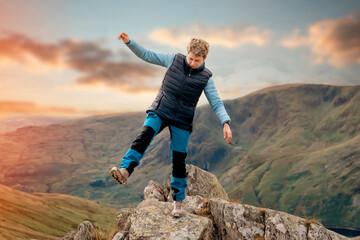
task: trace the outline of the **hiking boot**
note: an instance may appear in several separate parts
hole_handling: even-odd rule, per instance
[[[184,211],[182,207],[182,201],[173,201],[172,206],[173,204],[173,208],[172,215],[175,217],[179,217],[183,216],[185,212]]]
[[[127,185],[127,181],[129,174],[128,170],[125,168],[121,168],[113,167],[110,171],[109,173],[112,178],[120,184],[124,185],[125,186]]]

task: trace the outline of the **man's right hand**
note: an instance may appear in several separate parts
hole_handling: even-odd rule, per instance
[[[224,140],[226,137],[226,142],[229,143],[231,141],[232,137],[232,133],[230,127],[231,126],[227,123],[225,123],[224,126],[223,130],[224,136]]]
[[[127,34],[123,32],[119,35],[118,39],[120,40],[121,38],[126,45],[129,41],[129,38]]]

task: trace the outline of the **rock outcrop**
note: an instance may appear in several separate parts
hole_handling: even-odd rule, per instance
[[[144,191],[144,201],[139,204],[137,208],[132,210],[126,209],[120,211],[118,215],[118,225],[119,233],[113,238],[117,240],[126,239],[195,239],[237,239],[265,239],[284,240],[292,239],[296,240],[309,239],[334,240],[349,239],[327,229],[319,223],[313,222],[282,212],[264,208],[259,208],[245,204],[241,204],[230,201],[227,194],[214,175],[192,165],[187,165],[187,170],[188,174],[187,179],[188,187],[183,205],[187,213],[184,217],[178,219],[171,216],[171,192],[168,180],[164,185],[162,185],[151,180]]]
[[[144,191],[144,200],[134,209],[125,208],[120,210],[117,216],[118,226],[118,232],[114,235],[113,240],[162,239],[181,240],[186,239],[193,240],[238,239],[265,240],[287,240],[291,239],[298,240],[313,239],[326,240],[344,240],[348,238],[331,231],[316,221],[310,221],[282,212],[264,208],[260,208],[245,204],[241,204],[230,200],[227,194],[214,175],[192,165],[187,165],[188,178],[187,179],[188,187],[183,205],[186,212],[185,216],[178,218],[173,218],[171,214],[172,207],[169,180],[162,185],[151,180]]]
[[[252,239],[264,237],[265,229],[265,211],[249,205],[241,204],[234,203],[226,201],[222,199],[214,198],[216,199],[210,199],[210,212],[216,226],[217,226],[219,234],[222,237],[219,239]]]
[[[87,221],[84,222],[78,225],[77,231],[72,231],[66,234],[62,239],[63,240],[89,240],[96,239],[96,232],[95,228],[91,222]]]
[[[139,204],[135,212],[130,217],[131,224],[128,232],[132,239],[145,239],[143,238],[152,239],[209,239],[211,234],[214,232],[212,220],[208,218],[189,213],[183,217],[175,219],[171,216],[172,206],[170,202],[162,202],[155,199],[147,199]]]
[[[200,196],[204,198],[221,198],[227,200],[229,199],[228,195],[225,190],[221,185],[217,178],[214,174],[210,173],[190,164],[186,165],[187,173],[187,179],[188,187],[186,190],[186,196]]]

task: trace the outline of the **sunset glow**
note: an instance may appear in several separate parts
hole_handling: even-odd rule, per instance
[[[266,17],[265,12],[254,4],[239,2],[218,6],[216,4],[204,5],[204,13],[193,14],[184,10],[185,16],[172,16],[172,21],[158,23],[172,8],[155,4],[151,7],[157,14],[155,18],[147,18],[147,9],[142,9],[144,19],[139,19],[129,13],[118,14],[117,9],[133,8],[132,2],[113,2],[108,5],[93,2],[86,7],[75,2],[70,13],[67,4],[60,2],[34,1],[34,3],[15,1],[1,1],[0,46],[0,116],[20,114],[86,115],[133,111],[145,111],[158,91],[166,69],[144,62],[136,57],[117,37],[122,30],[146,48],[158,52],[181,52],[186,54],[186,45],[191,37],[202,37],[210,43],[210,51],[206,64],[212,71],[216,86],[223,100],[236,98],[265,87],[282,84],[309,83],[348,85],[359,84],[360,38],[357,30],[360,26],[360,8],[352,1],[348,1],[342,12],[333,13],[339,3],[335,1],[328,4],[325,8],[316,3],[310,8],[321,9],[323,15],[312,15],[307,18],[300,17],[300,12],[306,12],[306,6],[293,3],[272,3],[277,11],[274,16]],[[102,10],[96,21],[89,17],[92,8]],[[220,22],[209,17],[215,11]],[[208,103],[204,95],[200,99],[200,105]],[[123,17],[127,19],[125,24]]]

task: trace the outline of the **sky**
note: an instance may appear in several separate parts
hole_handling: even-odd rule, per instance
[[[239,98],[259,89],[284,84],[304,83],[342,85],[360,85],[360,1],[354,0],[271,0],[196,1],[142,0],[127,1],[33,0],[0,0],[0,117],[15,115],[84,116],[98,114],[144,111],[152,104],[167,69],[146,62],[136,57],[124,43],[117,38],[120,33],[124,32],[147,49],[161,53],[186,53],[186,46],[192,37],[202,38],[210,43],[210,51],[204,65],[212,72],[216,88],[222,100]],[[199,105],[209,104],[203,93]]]

